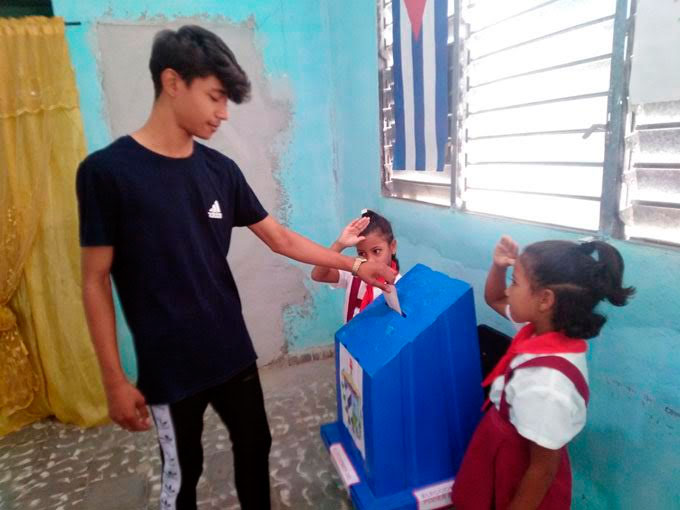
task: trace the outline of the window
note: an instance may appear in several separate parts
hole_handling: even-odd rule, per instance
[[[627,139],[627,151],[622,193],[622,216],[627,237],[680,244],[680,100],[671,102],[652,103],[636,106],[632,112],[631,131]]]
[[[379,35],[380,92],[383,156],[383,181],[385,193],[391,196],[449,206],[451,202],[452,149],[451,124],[455,122],[453,114],[455,106],[451,85],[456,79],[457,68],[454,64],[454,30],[456,25],[453,11],[454,1],[429,0],[422,15],[423,46],[430,44],[438,52],[428,64],[438,66],[440,84],[444,84],[438,99],[433,99],[434,93],[421,92],[417,106],[409,108],[418,94],[413,85],[409,91],[410,71],[400,68],[401,56],[407,54],[408,48],[419,55],[421,69],[428,65],[426,54],[421,47],[419,53],[408,47],[412,38],[406,36],[411,25],[409,12],[402,1],[378,0]],[[424,110],[420,115],[428,125],[428,108],[442,116],[432,123],[439,123],[436,129],[442,137],[437,142],[437,148],[429,148],[430,154],[439,151],[440,164],[428,164],[423,161],[417,169],[417,156],[409,158],[416,150],[405,146],[400,169],[396,169],[399,165],[399,147],[398,118],[419,117],[418,109]],[[445,15],[445,21],[435,28],[432,22],[435,15],[440,22]],[[428,90],[428,83],[421,83],[422,90]],[[427,140],[423,140],[421,144],[426,152]],[[398,83],[403,75],[402,88]],[[402,59],[410,65],[411,59]],[[410,92],[411,100],[406,99]],[[432,87],[437,87],[433,80]]]
[[[626,126],[625,158],[621,197],[621,214],[625,237],[680,244],[680,68],[676,65],[668,65],[677,61],[677,48],[680,43],[680,33],[677,29],[677,21],[680,17],[680,4],[676,2],[642,2],[635,13],[633,64],[630,75],[629,111]]]
[[[598,230],[605,149],[605,134],[603,128],[607,121],[607,107],[610,84],[611,58],[614,24],[615,0],[494,2],[488,0],[475,3],[466,10],[465,19],[470,28],[470,36],[466,42],[467,64],[464,69],[466,88],[463,101],[466,114],[461,156],[464,161],[460,177],[460,199],[462,207],[467,210],[590,230]]]
[[[680,101],[631,106],[628,114],[627,91],[632,49],[627,0],[448,0],[449,89],[447,158],[445,171],[394,169],[395,121],[394,8],[403,1],[379,0],[384,194],[438,204],[476,213],[495,215],[623,237],[679,243],[680,214]]]

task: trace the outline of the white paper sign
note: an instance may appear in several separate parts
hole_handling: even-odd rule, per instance
[[[340,443],[334,443],[329,449],[332,461],[341,478],[344,485],[347,489],[352,485],[360,482],[359,478],[354,468],[343,447]]]
[[[417,506],[418,510],[435,510],[449,507],[452,503],[452,491],[454,480],[450,480],[432,485],[414,491],[413,494],[417,502]]]

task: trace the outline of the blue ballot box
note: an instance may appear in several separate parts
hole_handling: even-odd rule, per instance
[[[321,435],[356,507],[361,510],[424,509],[446,508],[450,502],[450,489],[468,442],[481,416],[482,397],[480,360],[472,288],[467,284],[418,264],[396,284],[403,316],[389,308],[381,296],[336,333],[336,370],[338,421],[321,427]]]

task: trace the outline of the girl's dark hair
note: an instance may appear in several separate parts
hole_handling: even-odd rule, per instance
[[[605,299],[616,306],[624,306],[635,292],[634,287],[622,287],[624,260],[615,248],[603,241],[591,241],[580,244],[568,241],[555,241],[537,242],[528,246],[521,255],[520,259],[527,272],[533,288],[546,288],[552,290],[556,296],[552,319],[554,330],[561,331],[568,337],[587,339],[597,336],[606,321],[606,317],[594,310],[597,304]]]
[[[233,53],[220,37],[210,31],[195,25],[184,25],[176,31],[167,29],[159,32],[154,37],[149,65],[155,90],[155,98],[159,97],[162,91],[161,74],[165,69],[170,68],[177,72],[188,85],[197,77],[203,78],[213,75],[220,81],[226,92],[229,100],[238,104],[249,99],[251,85],[249,79],[238,63]]]
[[[365,209],[361,216],[369,218],[370,222],[366,228],[359,234],[363,237],[375,232],[379,232],[388,244],[391,244],[394,239],[394,236],[391,224],[386,218],[373,211]],[[396,265],[397,272],[399,270],[399,262],[395,254],[393,254],[392,259]]]

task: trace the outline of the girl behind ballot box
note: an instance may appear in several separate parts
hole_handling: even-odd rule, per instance
[[[370,261],[382,262],[392,267],[395,272],[399,272],[399,263],[396,256],[397,244],[390,222],[378,213],[365,209],[360,217],[352,221],[343,229],[338,238],[329,248],[341,253],[345,248],[356,247],[357,255]],[[313,281],[329,283],[334,288],[340,288],[345,289],[345,295],[343,317],[345,323],[349,321],[382,293],[381,289],[366,284],[355,276],[348,272],[319,266],[315,266],[311,274]],[[395,282],[402,276],[397,274]]]

